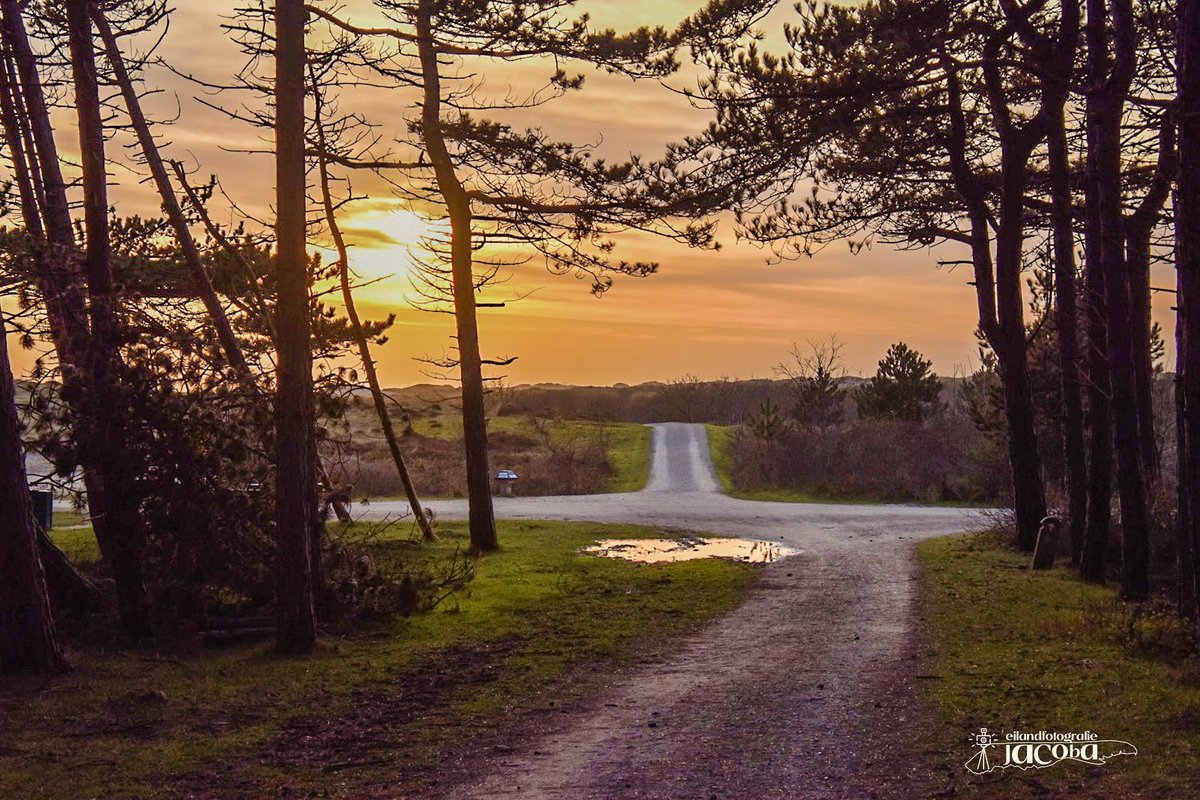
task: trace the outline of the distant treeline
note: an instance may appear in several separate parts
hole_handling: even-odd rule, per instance
[[[745,423],[767,403],[789,409],[794,401],[794,387],[790,380],[756,379],[739,380],[729,379],[705,380],[687,378],[668,382],[651,382],[634,385],[592,386],[533,385],[502,389],[496,400],[496,413],[501,416],[526,415],[572,419],[593,419],[645,423],[668,422],[687,422],[729,425]],[[961,379],[944,378],[941,401],[949,408],[961,406]],[[846,377],[839,380],[839,386],[846,391],[844,400],[846,417],[851,419],[857,413],[852,390],[866,381],[862,378]]]

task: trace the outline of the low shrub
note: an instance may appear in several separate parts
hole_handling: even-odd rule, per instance
[[[527,432],[498,431],[489,435],[491,470],[509,469],[518,472],[517,494],[529,495],[565,495],[603,492],[614,471],[608,456],[608,436],[603,426],[593,427],[553,426],[538,420],[526,421]],[[414,434],[402,437],[400,445],[417,489],[422,496],[460,497],[465,495],[465,460],[462,440]],[[403,489],[387,446],[381,439],[355,441],[330,472],[335,483],[352,485],[352,497],[382,497],[403,495]]]
[[[933,502],[946,501],[995,502],[1003,499],[1008,481],[1003,459],[966,419],[943,418],[927,422],[893,421],[859,421],[851,425],[828,428],[789,429],[772,439],[757,437],[748,429],[739,429],[729,446],[730,476],[735,489],[745,491],[786,488],[832,498]]]

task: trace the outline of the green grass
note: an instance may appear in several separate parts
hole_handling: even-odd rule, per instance
[[[56,509],[53,514],[53,528],[58,529],[73,526],[77,526],[88,522],[88,518],[83,514],[73,509]]]
[[[100,554],[93,530],[90,526],[83,528],[73,528],[67,531],[57,528],[50,530],[50,538],[73,561],[79,563],[86,563],[99,560]]]
[[[933,653],[928,689],[943,719],[934,728],[946,733],[937,744],[947,752],[947,766],[959,796],[997,798],[1060,796],[1095,798],[1179,798],[1200,796],[1200,666],[1184,626],[1167,611],[1150,612],[1119,604],[1113,589],[1080,583],[1068,569],[1035,573],[1027,569],[1028,556],[1010,551],[992,534],[931,539],[917,546],[924,571],[926,616]],[[992,731],[1092,731],[1105,738],[1127,741],[1138,747],[1138,755],[1117,757],[1101,768],[1064,764],[1023,773],[1012,769],[983,778],[973,776],[962,767],[972,753],[966,737],[983,726]]]
[[[70,510],[55,510],[53,518],[53,526],[50,532],[50,539],[73,561],[77,563],[93,562],[101,558],[93,530],[85,516],[78,511]]]
[[[609,426],[608,433],[609,437],[608,458],[614,472],[606,488],[610,492],[633,492],[644,488],[649,479],[651,451],[652,429],[647,426],[627,423],[621,423]]]
[[[501,551],[479,560],[475,579],[431,613],[379,625],[342,638],[325,637],[310,658],[286,659],[274,655],[267,644],[214,651],[160,654],[147,647],[123,652],[76,650],[69,654],[77,670],[62,678],[0,681],[0,798],[177,797],[183,776],[208,773],[224,787],[211,796],[236,796],[231,787],[253,787],[253,797],[315,792],[334,797],[354,796],[363,787],[383,780],[401,795],[421,788],[449,751],[460,751],[475,733],[493,731],[503,722],[530,718],[583,693],[624,665],[670,646],[668,640],[736,606],[753,577],[754,568],[731,562],[704,560],[665,565],[640,565],[578,554],[580,547],[602,536],[654,537],[650,529],[566,523],[500,523]],[[281,744],[298,747],[286,728],[309,716],[318,720],[317,731],[340,725],[375,736],[375,748],[324,757],[363,763],[325,774],[320,751],[289,763],[277,756]],[[445,563],[467,543],[462,526],[450,525],[436,544],[421,547],[400,539],[395,527],[375,546],[379,559]],[[405,686],[423,686],[448,681],[429,709],[387,715],[383,725],[358,725],[364,697],[380,697],[379,703],[407,703]],[[83,551],[82,535],[57,531],[55,539]],[[464,662],[475,664],[473,678],[456,680]]]
[[[732,426],[725,426],[713,424],[705,424],[711,459],[718,479],[725,493],[735,497],[743,496],[735,490],[731,476],[732,470],[732,460],[729,450],[735,436],[736,428]]]

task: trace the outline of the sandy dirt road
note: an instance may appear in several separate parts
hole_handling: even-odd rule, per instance
[[[498,518],[573,520],[665,526],[781,542],[802,552],[769,566],[742,606],[689,638],[683,648],[655,663],[646,664],[570,713],[556,716],[518,748],[474,766],[475,777],[439,790],[440,797],[578,800],[737,798],[920,798],[929,790],[929,766],[919,749],[923,709],[917,695],[917,571],[913,547],[915,540],[980,527],[980,511],[893,505],[817,505],[742,501],[723,495],[714,476],[703,426],[674,423],[655,425],[651,477],[644,491],[617,495],[496,499]],[[366,519],[402,514],[402,503],[377,503],[355,510]],[[463,517],[465,502],[429,503],[443,519]]]

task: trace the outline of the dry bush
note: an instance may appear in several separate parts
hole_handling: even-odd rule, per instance
[[[1002,499],[1007,482],[1002,459],[997,459],[967,420],[940,418],[933,422],[865,421],[848,426],[828,429],[789,430],[773,441],[762,440],[743,429],[731,445],[732,477],[735,487],[742,490],[788,488],[832,498],[863,498],[902,501],[996,501]]]
[[[423,496],[459,496],[465,493],[465,461],[461,441],[445,440],[413,434],[402,438],[400,445],[418,492]],[[342,458],[330,465],[330,474],[335,483],[353,485],[353,498],[402,496],[404,492],[388,447],[383,441],[357,439],[347,448]]]
[[[563,432],[537,419],[528,422],[530,435],[503,431],[489,435],[491,470],[510,469],[519,473],[516,494],[533,495],[583,494],[603,491],[612,473],[607,454],[607,436],[604,429],[573,429]],[[423,496],[461,497],[465,495],[465,464],[462,439],[448,440],[412,434],[401,439],[401,447],[418,492]],[[389,452],[382,442],[368,441],[351,447],[349,455],[329,470],[335,482],[353,484],[353,497],[400,496],[403,491]]]

